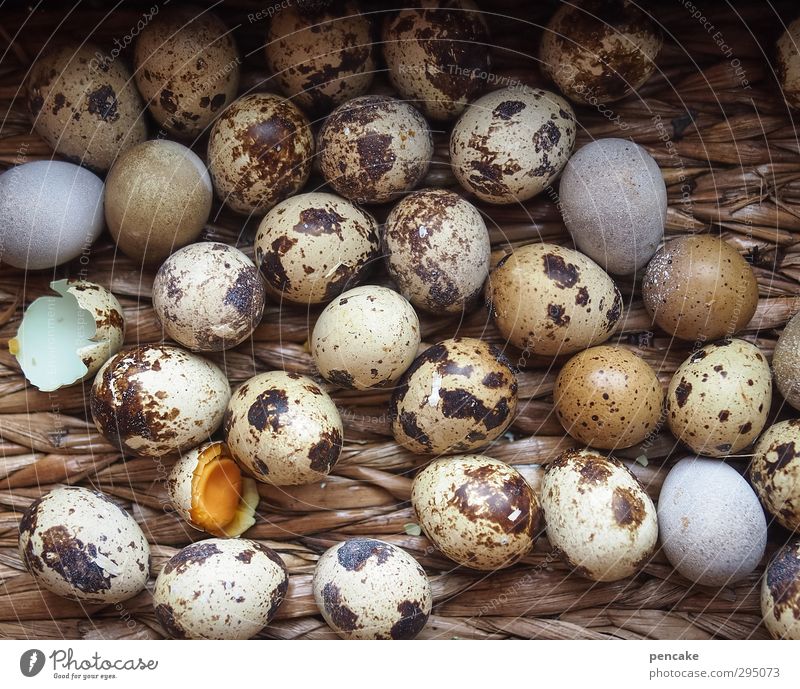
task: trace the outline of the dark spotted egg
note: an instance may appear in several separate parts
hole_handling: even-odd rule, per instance
[[[42,587],[60,596],[91,603],[115,603],[126,600],[140,593],[145,587],[150,572],[150,549],[142,530],[132,516],[100,492],[80,487],[69,486],[57,488],[34,500],[24,512],[19,528],[19,552],[24,565]]]
[[[800,640],[800,540],[796,539],[787,543],[779,551],[767,567],[761,586],[761,611],[765,625],[773,638],[788,640]]]
[[[778,522],[790,531],[800,531],[800,418],[775,423],[764,432],[755,446],[750,471],[751,482],[762,503]]]

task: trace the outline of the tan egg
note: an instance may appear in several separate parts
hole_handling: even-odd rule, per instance
[[[778,41],[776,47],[776,60],[775,69],[784,99],[792,108],[800,108],[800,52],[797,47],[800,43],[800,17],[790,23]]]
[[[787,640],[800,640],[800,540],[794,540],[784,545],[767,567],[761,586],[761,608],[764,624],[773,638]]]
[[[247,214],[263,214],[282,200],[297,193],[309,179],[314,151],[314,141],[308,120],[296,106],[280,96],[264,93],[258,93],[241,97],[228,107],[215,123],[211,132],[208,148],[209,169],[217,195],[221,201],[235,211]]]
[[[265,49],[267,64],[282,92],[296,104],[308,112],[326,113],[347,100],[360,96],[368,91],[376,69],[372,43],[372,23],[369,16],[361,14],[355,2],[347,2],[335,10],[310,14],[292,6],[286,7],[272,16],[267,33]]]
[[[600,346],[588,349],[573,356],[563,367],[557,377],[553,394],[556,414],[563,427],[574,438],[590,446],[606,449],[626,448],[641,442],[658,430],[662,414],[664,392],[655,372],[650,365],[626,348],[615,346]]]
[[[487,283],[486,294],[495,323],[502,334],[511,344],[531,354],[551,356],[569,354],[606,341],[614,332],[622,315],[622,297],[612,279],[593,261],[579,252],[553,244],[532,244],[516,248],[496,265]]]
[[[326,181],[336,192],[358,203],[383,203],[394,199],[417,186],[427,174],[433,152],[433,140],[427,123],[422,115],[408,103],[386,96],[369,95],[349,100],[338,107],[329,115],[319,132],[317,140],[320,167]]]
[[[645,306],[653,321],[666,332],[684,340],[702,342],[731,336],[744,328],[754,315],[758,302],[758,285],[751,267],[731,245],[724,241],[707,235],[681,237],[670,241],[654,255],[645,272],[642,284],[642,294]]]
[[[239,82],[241,60],[232,33],[214,13],[196,6],[187,6],[163,8],[141,32],[135,44],[134,55],[136,85],[146,100],[151,113],[158,124],[168,133],[179,138],[193,139],[200,136],[236,95]]]
[[[211,362],[175,346],[151,344],[120,352],[104,364],[97,374],[91,390],[90,407],[96,427],[108,441],[126,453],[148,457],[157,457],[181,452],[208,440],[221,424],[230,395],[230,386],[223,372]]]
[[[667,421],[674,436],[699,454],[715,457],[723,457],[746,448],[757,438],[764,426],[770,409],[772,392],[771,372],[765,357],[754,344],[734,338],[705,346],[686,359],[676,371],[670,383],[666,400]]]
[[[619,100],[643,85],[656,69],[656,60],[664,41],[658,25],[631,0],[589,0],[579,5],[567,4],[561,6],[549,22],[543,34],[539,52],[542,70],[570,100],[595,106]]]
[[[236,461],[258,481],[275,485],[298,485],[318,482],[328,474],[339,458],[343,441],[343,425],[338,411],[332,399],[309,378],[296,373],[273,371],[252,377],[234,392],[225,417],[224,430],[229,449]]]
[[[303,305],[325,303],[362,281],[380,254],[377,222],[370,214],[346,200],[333,194],[315,192],[297,195],[285,200],[269,212],[260,223],[255,240],[255,258],[265,282],[268,293],[280,302],[284,300]]]
[[[796,409],[800,409],[800,315],[795,314],[786,325],[780,335],[774,349],[772,360],[772,365],[776,384],[781,394],[788,403]]]
[[[310,346],[312,356],[320,374],[331,383],[345,388],[366,389],[385,386],[397,381],[414,361],[421,339],[419,319],[413,308],[405,298],[392,290],[380,286],[364,285],[345,292],[326,307],[314,325]]]
[[[432,595],[430,583],[425,572],[413,557],[398,547],[386,542],[367,538],[356,538],[341,543],[327,550],[318,560],[312,583],[315,602],[327,624],[341,637],[347,639],[412,639],[420,633],[426,624],[432,608]]]
[[[640,483],[625,465],[612,457],[606,457],[588,450],[569,450],[547,465],[542,482],[541,497],[549,542],[578,574],[596,581],[616,581],[633,575],[647,562],[656,550],[658,535],[656,508]]]
[[[245,539],[223,539],[213,538],[187,545],[167,561],[156,580],[153,595],[155,616],[168,635],[174,639],[207,639],[232,640],[252,638],[272,620],[286,595],[289,583],[286,565],[276,552],[256,541]]]
[[[119,249],[135,261],[150,265],[159,263],[173,251],[195,240],[201,233],[208,219],[213,199],[213,190],[210,177],[204,164],[194,152],[179,143],[160,139],[145,142],[129,150],[119,158],[107,177],[105,199],[105,218],[111,234]]]
[[[417,454],[441,454],[474,450],[486,446],[503,434],[514,419],[517,405],[517,378],[508,361],[498,347],[474,338],[453,338],[433,345],[419,355],[397,384],[390,403],[390,417],[395,441]]]
[[[143,102],[135,88],[130,73],[121,61],[103,53],[98,46],[90,43],[67,43],[46,48],[31,68],[26,81],[28,105],[34,128],[56,152],[75,162],[101,172],[108,170],[121,152],[147,139]]]
[[[551,184],[564,167],[574,148],[576,133],[575,115],[567,101],[552,92],[523,86],[503,88],[483,96],[471,104],[455,124],[450,139],[450,154],[453,173],[462,186],[482,200],[494,204],[509,204],[522,202],[535,196]]]
[[[437,120],[448,120],[457,117],[471,100],[485,90],[491,65],[489,51],[491,43],[486,21],[472,0],[436,0],[425,3],[423,7],[403,8],[385,22],[382,35],[383,50],[391,82],[404,99],[412,101],[427,117]]]
[[[474,305],[478,300],[489,272],[491,246],[488,232],[479,211],[470,203],[453,192],[440,189],[429,189],[410,193],[393,208],[383,228],[382,239],[388,272],[399,288],[401,293],[417,307],[436,314],[458,313]]]
[[[767,510],[780,524],[791,531],[800,531],[800,418],[776,423],[767,429],[756,443],[750,468],[750,477],[752,485]]]
[[[518,471],[504,462],[481,455],[465,455],[435,460],[418,474],[412,486],[411,502],[421,526],[426,535],[447,557],[464,566],[480,570],[492,571],[510,566],[526,555],[532,550],[540,525],[542,515],[538,499],[529,485]]]

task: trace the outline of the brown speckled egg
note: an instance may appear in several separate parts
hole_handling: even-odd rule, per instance
[[[775,381],[779,391],[789,405],[800,410],[800,314],[796,314],[786,325],[780,335],[773,352],[772,363]]]
[[[615,581],[633,575],[655,552],[658,536],[656,508],[638,480],[625,465],[613,458],[603,456],[588,450],[579,451],[569,450],[547,465],[542,483],[541,499],[550,544],[559,551],[565,561],[579,574],[595,581]]]
[[[224,424],[226,441],[233,457],[258,481],[275,485],[298,485],[319,482],[328,474],[339,458],[343,441],[343,425],[337,409],[330,396],[308,377],[289,372],[273,371],[252,377],[235,391],[230,401]]]
[[[800,419],[794,419],[775,423],[763,433],[754,448],[754,454],[750,468],[750,477],[753,487],[764,505],[779,523],[791,531],[800,531]]]
[[[385,287],[370,285],[364,285],[345,292],[326,307],[314,325],[310,346],[312,356],[321,376],[334,384],[345,388],[364,389],[386,386],[398,380],[415,359],[421,339],[419,319],[413,308],[403,296]]]
[[[503,434],[514,419],[517,403],[517,378],[502,352],[495,346],[474,338],[453,338],[431,346],[418,357],[399,381],[390,403],[390,415],[394,437],[398,443],[415,453],[434,454],[474,450],[485,446]]]
[[[487,301],[498,329],[510,343],[529,353],[548,356],[571,353],[604,342],[612,335],[622,315],[622,297],[612,279],[593,261],[579,252],[553,244],[532,244],[517,248],[502,259],[491,273],[486,289]]]
[[[772,392],[771,371],[765,357],[754,344],[738,339],[732,339],[705,346],[686,359],[674,374],[669,386],[666,401],[667,421],[673,434],[698,454],[719,457],[738,452],[748,446],[761,433],[770,409]]]
[[[100,492],[76,486],[57,487],[30,504],[23,514],[19,527],[19,554],[23,563],[39,585],[60,596],[90,603],[117,603],[131,598],[144,590],[150,572],[150,549],[142,530],[132,516]]]
[[[341,637],[347,639],[414,639],[425,626],[432,608],[432,595],[430,583],[425,572],[413,557],[398,547],[386,542],[367,538],[356,538],[341,543],[327,550],[318,560],[312,583],[316,604],[328,625]]]
[[[425,118],[411,105],[391,97],[371,95],[353,99],[342,104],[329,115],[317,136],[320,168],[328,184],[341,195],[359,203],[381,203],[393,200],[401,194],[416,187],[426,175],[433,152],[432,137]]]
[[[450,142],[450,155],[453,172],[460,184],[483,201],[495,204],[512,204],[530,199],[547,187],[561,171],[571,154],[575,143],[576,131],[575,116],[570,105],[561,97],[551,92],[526,86],[500,89],[481,97],[470,105],[453,127]]]
[[[630,0],[589,0],[579,5],[567,4],[561,6],[549,22],[543,34],[540,49],[540,59],[543,72],[553,80],[561,92],[576,103],[602,104],[619,100],[645,83],[656,69],[655,61],[662,47],[663,39],[659,26]]]
[[[325,303],[362,281],[380,254],[378,224],[370,214],[346,200],[333,194],[313,192],[294,196],[284,201],[270,211],[260,223],[255,240],[255,257],[269,294],[277,300],[285,300],[303,305]]]
[[[532,550],[542,516],[538,499],[529,485],[518,471],[504,462],[481,455],[465,455],[440,459],[430,464],[418,474],[413,483],[411,501],[421,527],[429,539],[449,558],[462,565],[479,570],[495,570],[510,566]]]
[[[156,457],[181,452],[208,440],[221,424],[230,395],[230,387],[225,375],[215,364],[177,347],[167,345],[151,344],[120,352],[107,361],[97,374],[91,390],[90,406],[95,425],[107,440],[124,452],[147,457]]]
[[[472,0],[436,0],[418,8],[404,8],[384,23],[382,37],[384,54],[391,82],[404,99],[409,100],[431,119],[448,120],[457,117],[470,101],[486,89],[486,76],[490,70],[490,38],[485,20]]]
[[[286,566],[278,554],[261,543],[246,539],[223,539],[213,538],[188,545],[167,561],[156,580],[153,598],[156,617],[167,634],[174,639],[206,639],[225,640],[248,639],[254,636],[271,621],[286,596],[289,581]]]
[[[791,22],[778,41],[776,48],[776,72],[783,96],[786,101],[791,107],[800,108],[800,49],[800,17]]]
[[[56,152],[75,162],[101,172],[109,169],[119,153],[145,140],[147,136],[142,101],[134,86],[130,73],[120,60],[113,60],[93,44],[68,43],[47,48],[32,66],[26,82],[28,105],[34,128]]]
[[[170,256],[160,267],[153,285],[153,308],[167,336],[190,349],[198,351],[219,351],[233,347],[248,338],[261,320],[265,302],[265,290],[259,274],[253,262],[242,252],[234,247],[216,242],[201,242],[187,246]]]
[[[642,295],[646,309],[658,326],[668,333],[684,340],[705,341],[731,336],[745,327],[754,315],[758,302],[758,284],[750,266],[733,246],[722,240],[708,235],[681,237],[670,241],[654,255],[647,267],[642,284]]]
[[[767,567],[761,585],[761,608],[764,624],[773,638],[787,640],[800,640],[800,540],[795,540],[784,545]]]
[[[262,214],[284,199],[298,192],[309,178],[314,151],[314,141],[308,120],[295,105],[280,96],[264,93],[258,93],[241,97],[229,106],[215,122],[211,132],[208,148],[208,163],[215,190],[221,201],[235,211],[247,214]]]
[[[367,92],[374,76],[375,66],[372,42],[372,24],[369,16],[361,14],[355,2],[345,2],[334,11],[322,12],[310,15],[290,6],[274,14],[268,29],[265,48],[268,67],[275,75],[275,79],[282,92],[296,104],[309,112],[325,113],[344,102]]]
[[[189,139],[197,138],[236,96],[239,80],[241,60],[232,33],[214,13],[195,6],[173,7],[161,10],[142,31],[135,44],[134,55],[136,85],[148,103],[150,111],[158,124],[171,135]]]
[[[382,239],[388,272],[406,298],[417,307],[436,314],[458,313],[476,303],[482,291],[489,269],[491,247],[489,235],[482,217],[474,206],[453,192],[439,189],[428,189],[409,194],[393,208],[383,228]]]
[[[657,430],[661,419],[664,394],[656,373],[649,364],[629,350],[618,346],[600,346],[591,348],[574,355],[561,369],[555,383],[554,396],[556,414],[563,427],[571,436],[585,444],[604,449],[626,448],[641,442]]]

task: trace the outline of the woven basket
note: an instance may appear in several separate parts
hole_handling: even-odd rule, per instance
[[[394,444],[387,419],[388,392],[350,392],[329,388],[344,414],[346,442],[340,463],[326,482],[287,490],[262,485],[258,522],[247,534],[280,552],[291,573],[289,593],[274,622],[260,634],[268,638],[333,638],[314,605],[310,580],[319,553],[348,536],[374,536],[403,547],[421,562],[431,576],[435,608],[421,638],[679,639],[764,638],[757,587],[764,566],[739,584],[719,590],[693,585],[674,572],[660,552],[635,578],[613,583],[595,583],[572,573],[541,538],[532,554],[510,569],[488,575],[456,567],[415,531],[408,499],[414,471],[426,461]],[[579,107],[579,145],[595,138],[624,135],[645,146],[661,166],[669,191],[668,235],[709,232],[730,241],[752,264],[761,289],[757,313],[742,335],[770,354],[781,328],[800,307],[800,157],[800,142],[768,63],[771,49],[783,25],[758,3],[709,8],[705,13],[733,51],[730,55],[682,3],[661,3],[653,8],[666,33],[657,74],[635,95],[616,105],[612,114]],[[149,459],[124,459],[99,435],[87,414],[88,385],[74,386],[47,395],[27,385],[13,357],[1,346],[0,363],[0,637],[41,639],[162,638],[148,590],[121,605],[86,606],[41,591],[24,569],[16,550],[20,513],[34,499],[61,483],[93,486],[118,500],[139,522],[153,547],[153,574],[181,546],[204,537],[164,510],[163,468]],[[2,10],[0,40],[4,52],[0,67],[0,162],[4,167],[53,155],[31,129],[21,86],[32,60],[60,23],[59,35],[86,36],[105,46],[134,26],[143,8],[133,3],[109,14],[99,2],[66,11]],[[551,392],[560,362],[533,358],[519,374],[520,412],[509,434],[490,449],[493,456],[514,464],[537,487],[543,465],[574,444],[553,415]],[[215,358],[235,384],[261,371],[282,368],[314,375],[312,361],[304,345],[318,312],[272,306],[250,342]],[[535,57],[538,36],[556,4],[494,0],[489,20],[495,45],[493,62],[497,76],[543,86]],[[128,344],[156,342],[162,335],[149,301],[153,276],[115,253],[106,235],[92,250],[88,278],[109,287],[125,306]],[[484,207],[496,257],[516,246],[541,240],[567,244],[570,240],[555,206],[545,193],[522,206]],[[653,330],[633,284],[621,280],[627,311],[615,340],[635,350],[656,368],[664,385],[690,349]],[[266,25],[246,18],[265,3],[228,2],[222,15],[235,32],[244,57],[242,90],[270,90],[261,49]],[[51,272],[27,274],[2,266],[0,270],[0,346],[15,334],[23,307],[48,290]],[[679,447],[665,431],[644,449],[636,447],[620,452],[654,498]],[[422,316],[424,344],[459,334],[504,343],[482,308],[461,320]],[[251,254],[255,219],[246,220],[216,206],[202,238],[232,243]],[[425,185],[456,187],[447,159],[447,131],[436,131],[436,157]],[[789,535],[774,527],[765,560]],[[789,0],[778,5],[788,22],[795,8]],[[390,92],[385,75],[379,75],[374,91]],[[730,461],[744,470],[748,458],[744,454]],[[194,148],[203,157],[205,139]]]

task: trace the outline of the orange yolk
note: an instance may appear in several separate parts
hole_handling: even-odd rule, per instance
[[[221,454],[204,461],[200,461],[194,473],[192,484],[192,507],[190,513],[192,519],[197,525],[210,532],[220,533],[234,518],[240,505],[242,494],[242,476],[238,465],[230,458]]]

